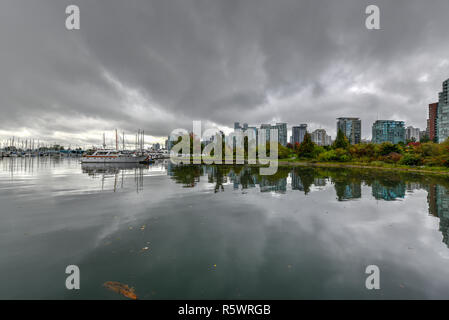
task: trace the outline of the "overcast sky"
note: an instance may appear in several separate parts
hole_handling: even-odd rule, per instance
[[[114,128],[132,134],[139,128],[146,130],[147,141],[162,141],[175,128],[192,129],[192,120],[202,120],[205,126],[232,127],[235,120],[253,125],[279,121],[292,125],[307,123],[310,129],[324,128],[335,137],[336,117],[353,116],[362,118],[363,138],[371,138],[371,125],[377,119],[396,119],[425,130],[428,104],[436,101],[443,81],[449,77],[449,0],[420,1],[408,0],[371,1],[357,0],[131,0],[47,0],[1,0],[0,6],[0,140],[16,136],[73,144],[100,144],[103,131],[112,139]],[[70,4],[78,5],[81,12],[81,29],[69,31],[65,28],[65,7]],[[381,30],[366,30],[365,25],[365,7],[370,4],[379,5]]]

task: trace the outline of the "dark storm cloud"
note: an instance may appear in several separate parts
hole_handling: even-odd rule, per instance
[[[4,0],[0,9],[0,133],[5,136],[19,133],[90,142],[94,140],[93,134],[115,128],[128,131],[143,127],[151,136],[165,136],[175,127],[191,128],[191,120],[199,120],[221,126],[231,126],[235,120],[255,124],[284,120],[290,124],[309,123],[313,129],[320,126],[335,134],[335,118],[341,116],[358,116],[362,118],[363,136],[369,138],[372,122],[379,118],[404,120],[410,125],[425,127],[426,105],[436,100],[442,81],[449,77],[449,44],[447,40],[449,2],[441,0],[431,1],[395,1],[323,0],[313,1],[285,0],[195,1],[191,0],[149,1],[138,0],[70,1],[44,1]],[[65,7],[70,4],[79,5],[81,12],[81,31],[65,30]],[[381,10],[381,30],[371,31],[365,28],[365,9],[368,4],[377,4]]]

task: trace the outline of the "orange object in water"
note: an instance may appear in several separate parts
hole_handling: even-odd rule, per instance
[[[134,288],[130,288],[128,285],[120,283],[121,282],[112,281],[108,281],[103,284],[103,286],[128,298],[136,300],[137,299],[137,295],[135,294],[135,290]]]

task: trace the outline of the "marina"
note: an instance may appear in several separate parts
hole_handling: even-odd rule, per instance
[[[136,137],[134,149],[127,149],[125,142],[125,135],[123,132],[122,143],[119,149],[119,138],[117,130],[115,132],[115,148],[107,148],[105,134],[103,134],[103,143],[101,147],[93,146],[88,149],[84,149],[80,147],[74,149],[56,144],[48,144],[40,143],[38,139],[35,145],[35,139],[25,139],[16,141],[14,137],[0,144],[0,158],[31,158],[35,157],[72,158],[79,158],[82,163],[152,163],[157,160],[165,159],[169,158],[169,150],[149,148],[145,145],[144,135],[144,131],[139,130]]]

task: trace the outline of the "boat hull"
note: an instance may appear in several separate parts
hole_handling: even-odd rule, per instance
[[[81,163],[139,163],[146,160],[147,156],[126,157],[104,157],[86,156],[88,157],[84,157],[81,159]]]

